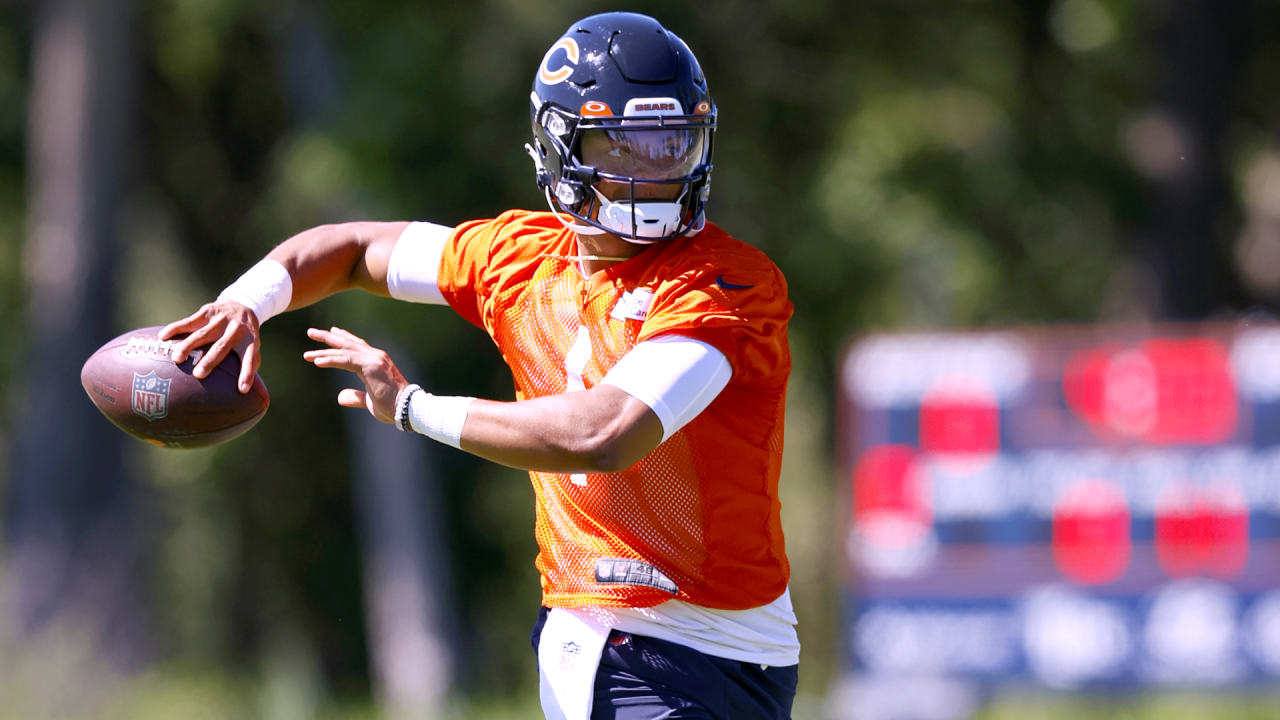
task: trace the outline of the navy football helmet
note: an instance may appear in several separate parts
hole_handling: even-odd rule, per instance
[[[645,244],[695,233],[705,224],[704,209],[709,194],[716,112],[702,69],[685,43],[648,16],[623,11],[593,15],[574,24],[547,51],[536,75],[531,95],[533,143],[525,146],[534,161],[538,184],[551,208],[566,226],[582,234],[612,233],[628,241]]]

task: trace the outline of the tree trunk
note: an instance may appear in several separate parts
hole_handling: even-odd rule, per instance
[[[348,411],[345,416],[353,454],[352,482],[361,547],[366,625],[374,696],[389,718],[400,720],[442,717],[452,677],[449,599],[452,595],[451,571],[437,510],[441,503],[434,443],[419,436],[406,436],[376,422],[365,413]],[[305,122],[321,122],[339,100],[341,92],[332,55],[319,18],[310,2],[291,5],[282,70],[294,109]],[[403,350],[374,342],[393,356],[407,377],[420,377]],[[334,214],[349,217],[355,208],[341,198],[333,198],[333,206],[344,209]],[[352,379],[346,375],[334,377],[346,387]]]
[[[1153,140],[1156,159],[1147,245],[1161,286],[1161,312],[1166,317],[1179,320],[1203,319],[1238,299],[1239,292],[1230,273],[1230,242],[1235,235],[1221,225],[1229,196],[1221,147],[1233,104],[1232,98],[1250,46],[1250,0],[1186,0],[1167,4],[1169,15],[1162,33],[1157,125],[1168,128],[1166,140]]]
[[[438,465],[433,455],[441,450],[432,441],[414,434],[405,435],[371,419],[366,413],[350,411],[345,416],[354,448],[353,486],[363,562],[366,623],[375,693],[379,703],[393,720],[441,717],[452,677],[447,618],[453,616],[448,607],[452,588],[450,568],[441,529]],[[408,377],[423,377],[408,361],[405,353],[382,343]]]
[[[3,596],[6,619],[22,647],[58,644],[90,665],[120,670],[137,666],[145,656],[146,611],[134,482],[124,468],[125,435],[108,423],[86,398],[78,379],[80,365],[99,345],[114,335],[116,227],[131,101],[128,4],[125,0],[45,0],[35,4],[32,69],[28,117],[30,221],[24,252],[27,346],[25,373],[13,386],[21,401],[11,406],[16,434],[3,530],[9,555]],[[46,677],[42,679],[65,694],[93,694],[75,677]],[[83,672],[72,664],[67,672]]]

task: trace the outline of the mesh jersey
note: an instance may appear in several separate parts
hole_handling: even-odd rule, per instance
[[[783,416],[790,359],[785,328],[792,311],[782,274],[763,253],[738,241],[710,223],[700,234],[654,245],[634,257],[584,279],[571,257],[577,250],[574,236],[549,212],[509,211],[496,218],[460,224],[444,247],[438,281],[441,294],[458,313],[490,334],[513,373],[518,398],[533,398],[592,387],[638,342],[663,334],[682,334],[711,344],[724,354],[735,371],[728,385],[705,410],[631,468],[621,472],[582,475],[530,472],[536,499],[536,534],[544,604],[551,607],[610,606],[648,607],[673,598],[713,608],[744,609],[768,604],[782,593],[790,576],[779,515],[777,486],[783,446]]]

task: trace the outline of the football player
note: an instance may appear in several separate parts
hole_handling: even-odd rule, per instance
[[[489,333],[515,377],[517,401],[500,402],[430,393],[402,376],[387,354],[342,328],[308,330],[322,346],[303,355],[318,367],[353,371],[364,386],[341,391],[339,404],[366,409],[376,418],[499,463],[528,470],[534,487],[543,603],[532,638],[538,657],[542,706],[548,718],[785,718],[791,715],[799,653],[778,500],[785,395],[790,367],[786,325],[792,312],[783,275],[763,253],[735,239],[706,218],[717,115],[703,72],[687,45],[649,16],[614,11],[575,22],[544,55],[530,95],[533,140],[528,146],[547,211],[517,210],[451,227],[426,222],[354,223],[317,227],[287,239],[207,306],[163,329],[162,337],[191,333],[175,349],[175,362],[197,347],[213,343],[193,372],[202,378],[240,342],[248,342],[240,383],[246,391],[259,363],[259,323],[352,287],[410,302],[444,304]]]

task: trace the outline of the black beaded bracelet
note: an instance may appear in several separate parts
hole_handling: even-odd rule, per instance
[[[400,391],[397,397],[395,415],[395,423],[402,432],[410,432],[410,427],[408,409],[413,393],[423,390],[418,384],[409,384]]]

